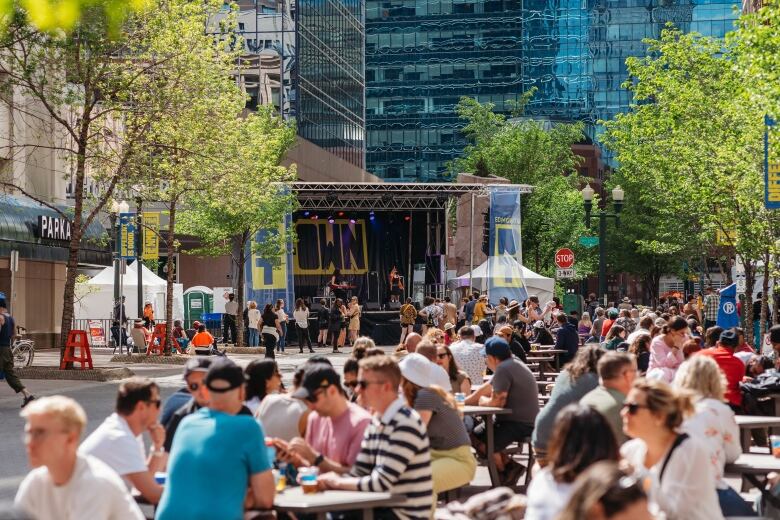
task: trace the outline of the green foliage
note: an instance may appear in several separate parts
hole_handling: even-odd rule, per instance
[[[33,27],[43,32],[71,32],[86,18],[97,16],[105,20],[104,28],[106,35],[114,38],[118,37],[121,30],[121,26],[127,16],[134,12],[141,12],[147,9],[153,2],[149,0],[1,0],[0,5],[0,16],[5,24],[14,19],[23,19]]]
[[[525,118],[508,119],[501,114],[495,113],[493,103],[482,104],[472,98],[462,98],[456,110],[460,117],[468,122],[463,130],[471,142],[460,159],[456,160],[451,166],[454,171],[476,173],[484,176],[493,175],[509,179],[513,183],[534,185],[534,192],[522,200],[523,260],[526,265],[544,275],[554,275],[554,252],[561,247],[570,247],[576,254],[578,278],[586,276],[596,268],[596,253],[591,249],[585,248],[578,243],[579,237],[588,234],[584,224],[584,211],[576,168],[581,159],[572,152],[571,146],[584,140],[582,123],[551,125]],[[532,90],[523,96],[514,113],[519,114],[532,95]]]

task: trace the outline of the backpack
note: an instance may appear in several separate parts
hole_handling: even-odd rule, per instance
[[[773,369],[760,374],[753,379],[753,381],[745,383],[740,383],[741,390],[750,394],[756,397],[761,397],[780,392],[780,373]]]

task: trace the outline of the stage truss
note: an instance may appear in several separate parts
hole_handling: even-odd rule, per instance
[[[457,198],[465,194],[484,195],[493,187],[516,188],[522,193],[532,193],[533,187],[528,185],[459,183],[381,183],[359,182],[315,182],[297,181],[290,186],[297,196],[301,210],[317,211],[321,210],[404,211],[425,211],[446,209],[448,201],[451,197]]]

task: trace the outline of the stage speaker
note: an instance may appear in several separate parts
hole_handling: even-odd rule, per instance
[[[401,304],[400,302],[389,302],[387,305],[387,309],[392,311],[396,311],[400,310]]]
[[[366,302],[364,306],[365,310],[370,311],[376,311],[380,310],[380,306],[378,302],[377,302],[369,301],[371,302]]]

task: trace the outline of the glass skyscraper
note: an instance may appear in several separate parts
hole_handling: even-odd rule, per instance
[[[498,110],[509,113],[510,102],[532,86],[538,89],[526,113],[553,121],[586,121],[589,136],[597,141],[599,129],[596,123],[628,109],[631,94],[620,86],[627,78],[625,58],[645,55],[644,38],[657,38],[667,21],[684,30],[721,37],[732,28],[740,2],[723,0],[494,0],[366,0],[367,169],[385,179],[433,181],[446,178],[446,163],[459,155],[466,144],[459,130],[463,125],[452,110],[461,96],[475,97],[481,102],[492,101]]]

